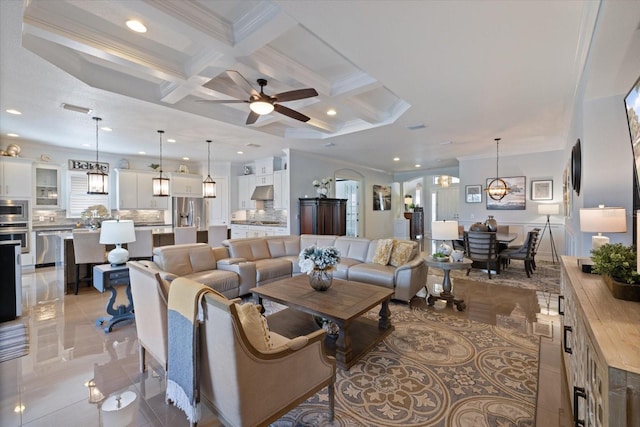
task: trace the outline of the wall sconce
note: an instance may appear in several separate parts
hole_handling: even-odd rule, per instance
[[[609,243],[610,239],[601,233],[623,233],[627,231],[626,218],[626,210],[621,207],[606,207],[600,204],[598,208],[581,208],[579,212],[580,216],[580,230],[584,232],[599,233],[596,235],[592,236],[592,250],[596,250],[603,245]]]

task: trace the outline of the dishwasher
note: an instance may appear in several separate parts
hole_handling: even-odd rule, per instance
[[[59,233],[68,232],[70,228],[61,228],[59,229],[51,229],[36,231],[36,261],[35,266],[36,268],[43,267],[54,266],[56,261],[56,245]]]

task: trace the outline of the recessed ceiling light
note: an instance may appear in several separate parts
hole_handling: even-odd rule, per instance
[[[146,155],[146,152],[144,151],[139,151],[138,154],[142,155]]]
[[[7,109],[6,112],[10,114],[16,115],[20,115],[22,114],[19,110],[13,109]]]
[[[101,130],[108,132],[111,132],[113,129],[109,127],[101,127]]]
[[[243,151],[237,151],[237,154],[241,155],[244,154]]]
[[[421,165],[419,164],[415,164],[416,169],[417,168],[421,167]]]
[[[394,157],[393,160],[394,161],[396,162],[400,160],[400,158],[398,157]]]
[[[175,143],[177,141],[174,139],[170,139],[172,138],[168,139],[167,138],[167,142],[171,143]]]
[[[190,158],[188,157],[183,157],[182,159],[186,161],[190,160]]]
[[[17,405],[14,409],[14,413],[24,413],[24,412],[26,408],[24,405]]]
[[[326,147],[331,147],[335,146],[335,143],[331,142],[328,142],[323,145]]]
[[[83,143],[82,146],[85,147],[89,147],[92,145],[88,143]]]
[[[335,116],[337,113],[335,109],[329,109],[326,114],[330,116]]]
[[[244,145],[247,147],[251,147],[256,148],[260,147],[260,145],[253,143],[248,143]]]
[[[439,145],[447,145],[452,144],[452,141],[444,141],[439,143],[441,144]]]
[[[128,28],[135,32],[142,33],[148,32],[147,31],[147,29],[145,25],[141,22],[137,20],[129,20],[125,22]]]
[[[74,105],[65,103],[62,103],[61,106],[64,109],[72,111],[79,112],[85,114],[90,114],[93,110],[89,108]]]
[[[420,124],[416,124],[407,126],[408,129],[411,130],[416,130],[426,128],[426,127],[427,126],[422,123],[418,123]]]
[[[12,137],[19,137],[19,135],[14,133],[8,133],[7,136]]]

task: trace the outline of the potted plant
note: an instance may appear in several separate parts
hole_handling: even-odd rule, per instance
[[[640,275],[637,271],[637,254],[633,246],[627,246],[621,243],[614,244],[606,244],[596,249],[591,251],[593,264],[592,272],[603,275],[604,280],[615,298],[625,300],[636,301],[640,301]]]

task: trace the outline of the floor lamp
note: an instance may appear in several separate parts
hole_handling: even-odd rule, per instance
[[[550,215],[559,215],[560,204],[538,204],[538,214],[547,216],[546,222],[540,237],[541,242],[547,229],[549,230],[552,263],[559,262],[559,258],[557,252],[552,232],[550,221]]]

